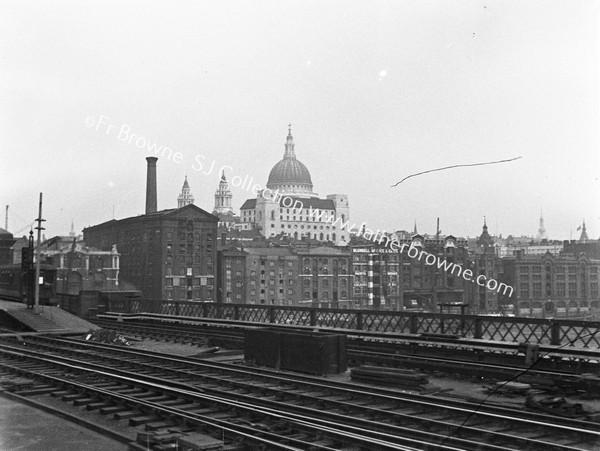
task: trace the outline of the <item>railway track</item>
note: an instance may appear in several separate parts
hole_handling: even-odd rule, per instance
[[[27,337],[20,340],[6,339],[0,340],[0,371],[36,380],[33,387],[15,390],[29,396],[59,394],[64,400],[129,421],[132,425],[183,431],[190,428],[214,436],[222,437],[228,449],[344,449],[360,450],[391,449],[462,450],[592,450],[600,448],[600,424],[589,421],[563,418],[525,411],[453,400],[443,400],[393,391],[239,365],[201,361],[69,339]]]

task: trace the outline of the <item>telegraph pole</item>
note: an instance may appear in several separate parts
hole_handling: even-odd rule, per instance
[[[35,309],[37,310],[39,306],[39,293],[40,289],[39,284],[40,275],[41,253],[41,231],[45,229],[42,226],[42,222],[46,221],[42,217],[42,193],[40,193],[39,204],[39,212],[38,217],[36,221],[39,225],[36,227],[37,233],[36,264],[35,271],[35,278],[34,282],[35,286]]]

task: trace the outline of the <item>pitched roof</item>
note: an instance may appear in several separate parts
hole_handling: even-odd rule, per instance
[[[149,219],[172,216],[176,216],[186,210],[192,210],[198,213],[201,213],[209,219],[215,222],[218,222],[218,218],[210,213],[193,204],[189,204],[179,208],[167,209],[151,213],[125,218],[118,220],[113,219],[96,225],[90,226],[84,229],[90,229],[96,227],[112,224],[142,221]]]
[[[255,209],[256,207],[256,203],[257,199],[247,199],[244,203],[240,208],[241,210],[244,209]]]

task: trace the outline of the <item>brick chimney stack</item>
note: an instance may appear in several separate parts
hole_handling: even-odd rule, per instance
[[[157,182],[156,167],[157,157],[147,157],[147,175],[146,198],[146,208],[145,213],[148,214],[153,213],[157,211]]]

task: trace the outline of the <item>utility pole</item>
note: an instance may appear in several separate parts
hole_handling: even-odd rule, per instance
[[[437,284],[438,286],[438,274],[439,268],[435,269],[432,265],[433,275],[433,288],[432,297],[433,309],[435,312],[435,309],[438,304],[438,292],[437,294],[438,289]],[[440,236],[439,217],[438,216],[436,224],[436,235],[435,246],[434,251],[438,258],[443,258],[443,254],[440,256],[440,249],[443,249],[443,246],[440,246],[439,240]]]
[[[36,221],[39,225],[36,227],[37,233],[36,264],[35,273],[35,278],[34,282],[35,286],[35,309],[37,310],[39,306],[39,292],[40,288],[39,284],[40,274],[41,252],[41,233],[44,229],[42,226],[42,222],[46,221],[42,217],[42,193],[40,193],[39,204],[39,212],[38,217]]]
[[[5,230],[9,231],[8,230],[8,215],[9,205],[6,205],[5,218]]]

